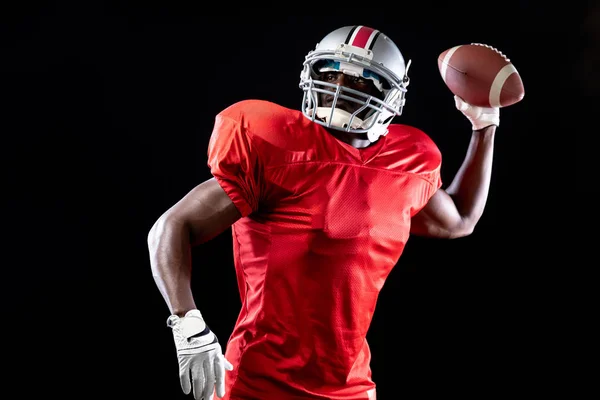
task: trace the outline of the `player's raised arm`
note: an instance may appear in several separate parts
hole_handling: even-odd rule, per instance
[[[447,190],[439,189],[420,212],[412,218],[411,233],[419,235],[443,238],[455,238],[471,234],[483,214],[489,191],[492,167],[494,136],[499,123],[500,109],[520,102],[523,98],[525,91],[520,75],[511,61],[500,51],[488,45],[474,43],[466,45],[458,45],[443,51],[438,58],[438,67],[443,81],[454,95],[456,108],[463,113],[471,125],[473,133],[465,159]]]
[[[464,160],[456,175],[447,189],[438,189],[423,209],[411,219],[411,233],[418,235],[441,238],[455,238],[467,236],[472,233],[482,215],[487,201],[491,177],[494,142],[494,137],[499,118],[498,114],[495,114],[495,122],[484,121],[479,123],[489,126],[481,127],[474,123],[472,137]],[[457,106],[464,103],[457,99]]]

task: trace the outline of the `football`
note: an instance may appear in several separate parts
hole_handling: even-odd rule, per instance
[[[504,107],[512,105],[522,100],[524,96],[524,86],[520,75],[510,59],[497,49],[485,44],[471,43],[452,47],[442,52],[438,58],[438,68],[442,78],[446,85],[452,93],[460,97],[469,104],[484,107]]]

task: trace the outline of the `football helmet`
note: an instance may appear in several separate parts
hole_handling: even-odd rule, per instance
[[[389,125],[393,117],[401,115],[405,102],[405,97],[409,80],[407,73],[411,60],[406,64],[403,55],[391,39],[378,30],[365,26],[357,25],[338,28],[325,36],[306,56],[300,76],[300,87],[303,91],[302,112],[307,118],[326,127],[353,133],[366,133],[370,142],[375,142],[379,137],[387,134]],[[381,99],[371,95],[337,84],[319,80],[320,73],[327,71],[338,71],[351,75],[371,79],[382,93]],[[358,109],[352,113],[335,107],[338,99],[359,104]],[[334,98],[331,108],[319,106],[319,93],[333,94]],[[363,120],[357,116],[366,110]]]

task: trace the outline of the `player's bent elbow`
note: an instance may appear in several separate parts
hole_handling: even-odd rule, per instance
[[[156,242],[157,238],[158,224],[162,222],[161,221],[162,217],[161,217],[153,223],[153,224],[148,232],[147,237],[147,243],[149,248],[152,248]]]
[[[167,232],[172,231],[175,224],[175,220],[167,211],[157,219],[152,226],[149,231],[147,235],[147,242],[148,246],[151,251],[158,246],[158,244],[161,239]]]
[[[473,230],[472,229],[468,230],[466,229],[462,229],[460,230],[456,230],[449,232],[448,237],[450,239],[456,239],[465,237],[470,236],[473,232]]]
[[[469,236],[474,232],[475,224],[468,220],[462,220],[461,222],[450,229],[448,229],[449,238],[452,239],[461,238]]]
[[[465,237],[471,235],[474,230],[474,225],[471,220],[464,218],[457,218],[450,220],[426,220],[420,221],[415,219],[411,225],[411,229],[410,233],[413,235],[441,239],[453,239]]]

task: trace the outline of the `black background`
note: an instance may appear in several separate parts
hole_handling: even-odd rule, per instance
[[[268,99],[292,108],[300,107],[299,75],[304,57],[325,34],[342,25],[361,24],[375,27],[390,36],[412,62],[407,103],[400,121],[427,131],[440,147],[444,160],[442,176],[447,186],[461,162],[470,137],[470,125],[458,111],[437,70],[437,56],[444,50],[459,43],[482,42],[498,48],[512,60],[524,80],[526,95],[521,103],[503,110],[497,137],[492,185],[485,213],[473,235],[450,242],[413,237],[383,289],[369,336],[373,356],[372,367],[380,400],[428,398],[442,394],[476,398],[513,393],[516,386],[535,384],[536,365],[550,355],[541,352],[543,339],[535,328],[546,313],[545,266],[562,245],[560,225],[567,217],[560,191],[541,203],[536,193],[556,190],[546,181],[564,179],[573,151],[554,159],[550,169],[540,159],[552,158],[552,147],[572,148],[557,105],[566,99],[562,88],[586,89],[584,96],[596,100],[590,64],[595,63],[593,21],[583,27],[581,9],[536,8],[532,1],[505,1],[500,3],[432,5],[428,2],[371,4],[359,7],[338,3],[291,3],[292,11],[310,11],[306,16],[291,16],[275,3],[245,10],[229,3],[215,5],[221,13],[207,14],[202,6],[153,6],[123,2],[44,3],[1,14],[2,134],[4,248],[3,277],[5,352],[8,367],[7,386],[18,390],[18,398],[48,397],[81,398],[98,394],[119,398],[181,398],[173,339],[165,323],[169,312],[152,279],[146,244],[147,232],[159,215],[199,183],[211,177],[206,164],[207,145],[215,114],[235,101],[250,98]],[[194,249],[194,290],[198,306],[222,343],[226,343],[240,308],[231,254],[231,234],[229,230],[208,245]],[[593,168],[595,152],[590,144],[577,141],[579,170]],[[575,182],[585,198],[596,191],[584,178]],[[569,78],[573,72],[578,79],[575,88]]]

